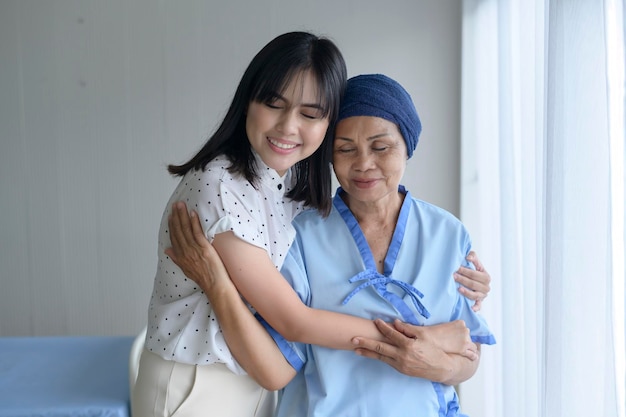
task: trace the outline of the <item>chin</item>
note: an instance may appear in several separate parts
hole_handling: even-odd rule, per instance
[[[293,164],[275,164],[269,165],[268,163],[268,166],[274,170],[282,177],[295,163]]]

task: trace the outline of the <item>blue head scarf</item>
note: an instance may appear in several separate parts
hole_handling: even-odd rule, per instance
[[[337,122],[350,117],[359,116],[370,116],[382,118],[396,124],[406,143],[408,158],[410,158],[417,145],[419,136],[421,132],[421,123],[409,93],[396,81],[382,74],[369,74],[352,77],[348,80],[345,95],[341,105]]]

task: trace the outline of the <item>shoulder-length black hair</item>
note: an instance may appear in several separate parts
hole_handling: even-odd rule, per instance
[[[196,155],[182,165],[168,165],[168,171],[173,175],[182,176],[192,169],[203,171],[210,160],[223,153],[231,160],[230,172],[240,174],[255,186],[257,177],[255,159],[245,129],[247,108],[250,102],[269,103],[296,77],[304,71],[310,71],[317,82],[318,94],[324,117],[328,116],[330,121],[329,126],[321,146],[309,157],[295,164],[296,185],[286,194],[291,199],[304,202],[308,206],[315,208],[326,216],[331,210],[331,174],[330,167],[335,121],[337,117],[341,99],[345,90],[347,75],[346,65],[341,52],[331,40],[305,32],[289,32],[276,37],[258,52],[243,74],[228,111],[220,125]]]

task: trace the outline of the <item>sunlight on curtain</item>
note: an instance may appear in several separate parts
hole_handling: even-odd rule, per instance
[[[625,50],[624,40],[626,36],[624,24],[624,6],[622,1],[616,0],[608,0],[605,12],[606,27],[609,100],[609,118],[611,185],[612,240],[613,274],[613,314],[615,327],[624,329],[623,333],[618,332],[614,335],[615,367],[615,376],[617,387],[617,403],[620,417],[626,416],[626,309],[625,303],[626,293],[624,278],[626,274],[625,259],[626,255],[625,194],[624,185],[625,181],[626,141],[625,117],[626,113],[625,102]]]
[[[615,0],[597,1],[577,0],[463,0],[462,197],[461,217],[473,236],[474,247],[494,279],[492,294],[482,310],[498,339],[498,346],[485,347],[478,375],[460,387],[462,407],[469,415],[490,417],[511,416],[624,416],[624,52],[623,5]]]

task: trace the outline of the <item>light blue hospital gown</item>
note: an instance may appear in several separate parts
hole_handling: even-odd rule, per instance
[[[482,317],[471,310],[472,303],[457,292],[458,284],[451,278],[460,265],[470,266],[465,259],[470,250],[470,237],[461,222],[443,209],[413,198],[401,185],[399,190],[406,193],[392,241],[384,265],[384,275],[379,274],[367,243],[356,220],[339,196],[342,190],[337,191],[330,216],[324,219],[313,209],[300,214],[294,221],[297,237],[282,268],[283,273],[306,304],[315,308],[335,311],[372,319],[379,318],[390,321],[396,318],[419,325],[429,325],[463,319],[468,327],[473,341],[483,344],[494,344],[495,340]],[[454,387],[402,374],[383,362],[359,356],[353,352],[287,342],[278,334],[270,329],[285,356],[299,372],[281,393],[277,417],[369,416],[374,417],[446,417],[461,416]]]

